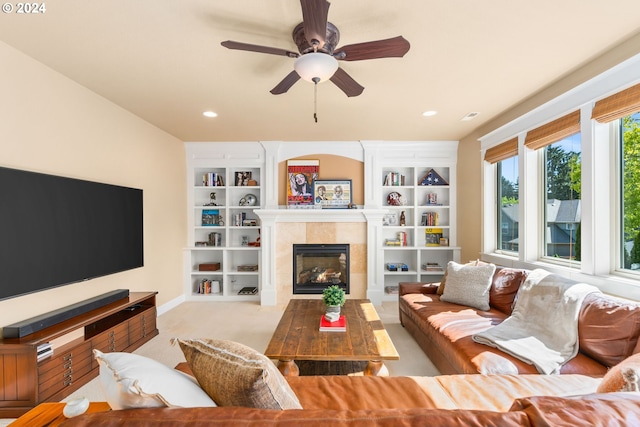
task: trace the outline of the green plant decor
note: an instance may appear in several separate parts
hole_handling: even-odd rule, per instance
[[[323,290],[323,299],[324,303],[328,306],[343,306],[346,300],[345,292],[340,286],[336,285],[331,285]]]

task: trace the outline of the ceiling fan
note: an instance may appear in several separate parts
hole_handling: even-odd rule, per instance
[[[229,40],[221,43],[225,48],[285,56],[295,59],[294,70],[290,73],[269,92],[276,95],[285,93],[301,78],[316,84],[329,79],[349,97],[360,95],[365,88],[354,80],[351,76],[338,66],[337,60],[353,61],[393,57],[402,57],[408,52],[410,45],[408,41],[401,36],[389,39],[359,43],[340,47],[336,49],[340,35],[338,28],[328,20],[328,12],[330,4],[327,0],[300,0],[303,18],[303,22],[295,27],[292,34],[293,40],[297,46],[300,53],[284,49],[243,43]]]

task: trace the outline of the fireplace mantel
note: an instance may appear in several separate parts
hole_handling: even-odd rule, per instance
[[[277,265],[276,228],[276,223],[365,223],[367,246],[366,252],[367,262],[367,286],[366,297],[377,305],[381,304],[384,293],[382,271],[378,266],[383,262],[381,227],[383,216],[389,212],[385,209],[376,208],[348,209],[288,209],[284,207],[272,207],[274,208],[255,209],[255,214],[261,219],[261,293],[261,305],[277,305],[276,269]]]

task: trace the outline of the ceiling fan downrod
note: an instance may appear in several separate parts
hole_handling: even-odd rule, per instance
[[[318,77],[313,77],[312,80],[314,84],[314,120],[316,124],[318,122],[317,115],[317,87],[320,80],[320,78]]]

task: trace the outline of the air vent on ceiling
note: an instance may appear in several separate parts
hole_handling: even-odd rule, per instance
[[[480,114],[478,113],[480,112],[470,112],[464,116],[461,120],[462,121],[468,121],[473,119]]]

